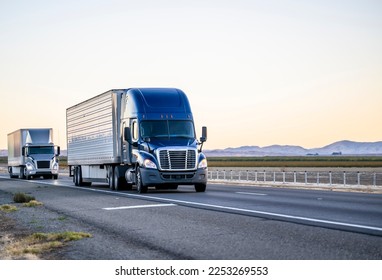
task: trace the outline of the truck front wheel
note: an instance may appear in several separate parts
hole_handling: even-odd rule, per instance
[[[136,172],[136,183],[137,191],[140,193],[147,193],[148,189],[148,187],[144,185],[143,180],[142,182],[142,177],[141,172],[139,167],[137,167]]]
[[[123,170],[120,166],[116,166],[114,170],[114,180],[115,190],[131,189],[131,185],[128,185],[124,175],[124,168]]]
[[[25,179],[26,178],[25,173],[25,167],[20,167],[19,178],[20,179]]]

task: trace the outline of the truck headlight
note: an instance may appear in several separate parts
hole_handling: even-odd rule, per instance
[[[33,164],[29,162],[27,162],[26,165],[26,169],[29,171],[31,171],[35,169]]]
[[[203,168],[201,169],[207,168],[207,158],[206,160],[205,158],[201,160],[198,165],[198,168]]]
[[[152,161],[148,159],[145,159],[143,163],[143,165],[145,168],[156,169],[157,169],[157,165]]]

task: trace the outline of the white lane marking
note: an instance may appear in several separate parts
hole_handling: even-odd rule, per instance
[[[259,193],[245,192],[235,192],[238,194],[250,195],[261,196],[267,196],[268,194]]]
[[[101,208],[104,210],[116,210],[129,209],[146,208],[161,207],[172,206],[176,206],[176,204],[151,204],[149,205],[143,205],[127,206],[115,207]]]
[[[261,211],[245,209],[209,204],[194,202],[163,198],[156,197],[147,195],[131,194],[112,191],[103,190],[99,190],[91,188],[85,187],[79,187],[71,185],[58,184],[56,185],[79,190],[83,190],[96,192],[116,195],[117,194],[121,196],[132,197],[144,199],[150,199],[160,201],[172,202],[178,204],[182,204],[194,206],[200,206],[213,208],[218,209],[230,210],[242,212],[247,213],[259,214],[266,215],[272,217],[272,216],[282,218],[313,222],[332,225],[352,227],[354,228],[361,229],[373,230],[378,231],[382,233],[382,228],[355,224],[339,222],[332,221],[319,219],[310,218],[298,216],[288,215],[276,213]],[[32,183],[36,181],[28,181]],[[41,183],[40,181],[35,183]]]
[[[213,208],[218,209],[229,210],[248,213],[267,215],[267,216],[291,219],[304,221],[315,222],[323,224],[352,227],[354,228],[372,230],[378,231],[382,233],[382,228],[362,225],[331,221],[327,220],[311,218],[283,214],[261,211],[232,207],[194,202],[164,198],[161,198],[152,196],[135,194],[119,193],[121,195],[128,197],[134,197],[144,199],[150,198],[151,199],[161,201],[172,202],[178,204],[182,204],[194,206],[200,206]],[[115,194],[115,192],[92,189],[86,188],[82,188],[85,190],[91,190],[97,192],[102,192],[111,194]],[[76,187],[70,186],[70,188],[78,189],[83,187]]]

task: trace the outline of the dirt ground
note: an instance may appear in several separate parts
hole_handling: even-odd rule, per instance
[[[8,217],[4,213],[0,213],[0,259],[4,260],[17,259],[25,260],[32,259],[39,259],[38,257],[33,255],[27,254],[22,255],[15,258],[15,257],[8,253],[7,248],[12,244],[24,238],[30,234],[27,230],[22,228],[18,226],[14,220]]]
[[[22,225],[25,222],[10,213],[5,212],[0,210],[0,260],[36,260],[40,259],[49,260],[57,260],[62,259],[60,252],[61,247],[54,250],[50,250],[46,251],[39,255],[24,253],[15,255],[11,253],[9,249],[15,244],[24,239],[35,232],[30,228]],[[5,204],[10,205],[17,205],[13,203],[10,203],[12,198],[11,194],[0,192],[0,206]],[[17,207],[21,207],[18,204]]]
[[[61,259],[60,255],[58,250],[47,251],[39,255],[24,253],[16,255],[10,254],[8,248],[15,244],[28,236],[33,233],[19,225],[18,225],[16,221],[8,217],[4,214],[0,212],[0,260],[37,260],[41,259],[50,260],[57,260]]]

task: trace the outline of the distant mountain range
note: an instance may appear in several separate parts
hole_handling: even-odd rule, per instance
[[[207,156],[219,157],[228,156],[242,156],[240,157],[249,156],[294,156],[317,155],[327,156],[328,155],[382,155],[382,141],[376,142],[357,142],[344,140],[319,148],[307,149],[300,146],[286,145],[273,145],[264,147],[254,146],[245,146],[234,148],[207,150],[204,151]]]
[[[306,149],[300,146],[286,145],[273,145],[264,147],[254,146],[244,146],[235,148],[231,148],[210,150],[203,150],[207,156],[219,157],[228,156],[242,156],[240,157],[249,156],[295,156],[316,155],[320,155],[324,156],[329,155],[382,155],[382,141],[374,142],[358,142],[343,140],[320,148]],[[0,150],[0,156],[7,156],[7,150]],[[61,155],[66,157],[66,150],[62,150]]]

